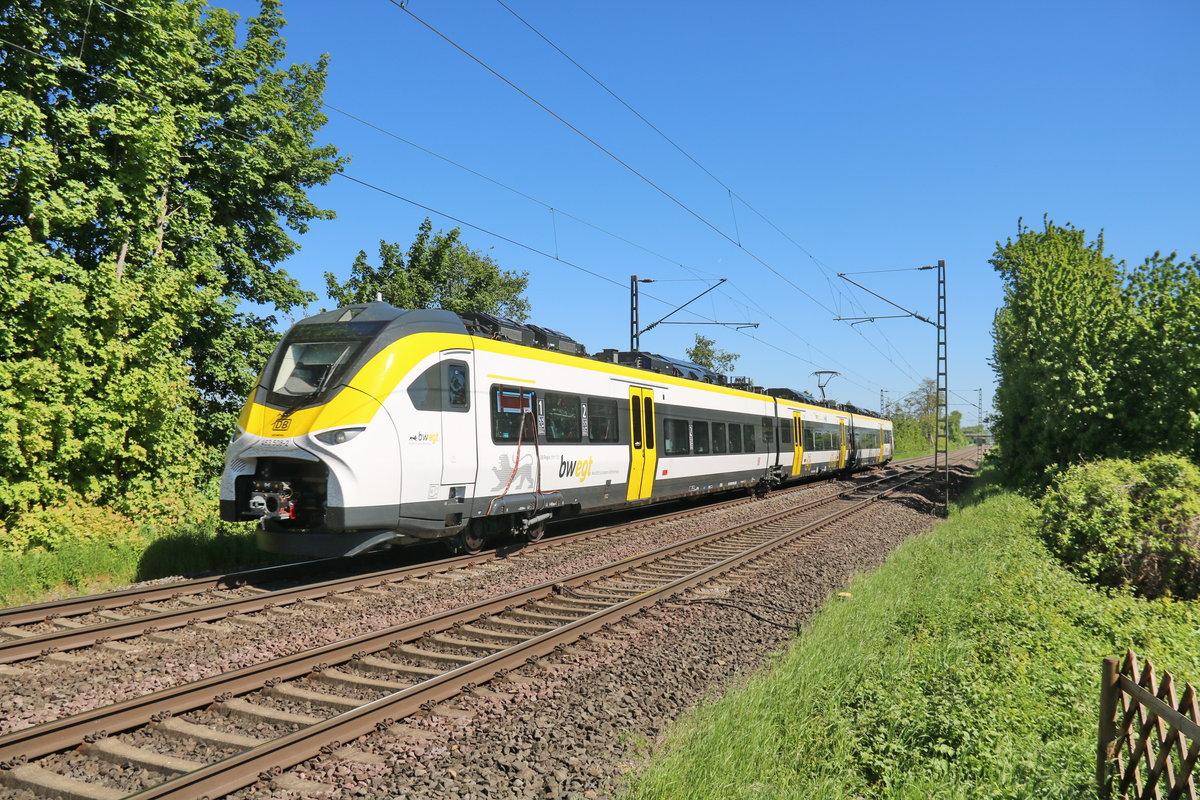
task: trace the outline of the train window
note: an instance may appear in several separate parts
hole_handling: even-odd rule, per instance
[[[451,363],[448,367],[448,397],[450,408],[465,409],[469,408],[468,375],[467,365],[463,364]]]
[[[773,442],[774,419],[769,417],[761,417],[762,429],[762,442],[770,446]]]
[[[740,424],[731,423],[728,425],[729,439],[729,453],[742,453],[742,433]]]
[[[617,404],[614,399],[589,397],[587,405],[588,439],[592,442],[619,442],[619,431],[617,411]]]
[[[581,442],[581,402],[579,396],[547,392],[543,395],[546,403],[547,429],[547,440],[553,442]]]
[[[744,452],[755,452],[755,431],[753,425],[743,425],[744,443]]]
[[[644,404],[646,450],[652,450],[655,448],[654,418],[653,399],[651,397],[644,397]]]
[[[664,439],[664,453],[669,456],[674,455],[687,455],[689,451],[689,429],[687,420],[663,419]]]
[[[886,444],[891,445],[893,444],[893,431],[889,429],[885,431],[885,438]]]
[[[492,428],[493,440],[498,443],[516,443],[519,439],[523,442],[532,442],[535,436],[533,408],[534,404],[534,392],[512,388],[492,387]],[[524,420],[524,429],[522,433],[522,420]]]
[[[697,454],[706,454],[710,453],[709,423],[701,421],[696,421],[692,423],[692,435],[693,451]]]
[[[712,452],[715,454],[724,454],[727,450],[727,435],[725,423],[714,422],[711,426],[711,438]]]
[[[643,433],[642,418],[642,405],[636,396],[630,399],[631,417],[631,427],[632,447],[635,449],[642,449],[642,437]]]
[[[442,411],[442,370],[440,364],[435,364],[424,371],[411,383],[406,391],[415,409],[423,411]]]
[[[793,424],[781,424],[780,429],[782,444],[787,446],[790,448],[793,444]]]

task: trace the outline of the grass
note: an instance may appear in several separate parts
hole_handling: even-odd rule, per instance
[[[626,795],[643,800],[654,798],[905,798],[1092,798],[1099,675],[1102,659],[1131,647],[1187,681],[1200,676],[1200,653],[1193,645],[1200,626],[1200,603],[1138,600],[1126,595],[1099,593],[1075,580],[1052,561],[1036,536],[1032,504],[984,479],[944,525],[901,546],[883,567],[854,581],[848,598],[833,598],[769,671],[675,725],[652,765],[632,779]]]
[[[102,541],[64,541],[50,549],[39,547],[20,554],[0,554],[0,607],[100,591],[132,582],[179,574],[188,574],[262,563],[273,558],[256,549],[251,525],[228,525],[211,515],[170,528],[143,524],[135,534],[109,538]]]

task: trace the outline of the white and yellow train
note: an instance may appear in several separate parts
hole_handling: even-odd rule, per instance
[[[309,556],[350,555],[393,544],[443,538],[463,550],[477,550],[489,536],[512,534],[537,539],[551,517],[741,489],[765,490],[789,479],[885,463],[892,458],[892,424],[886,419],[848,407],[827,408],[796,392],[734,387],[699,367],[646,354],[609,352],[590,358],[568,336],[491,317],[434,310],[402,310],[383,303],[366,303],[300,320],[286,335],[266,365],[228,449],[221,489],[221,518],[232,521],[259,520],[259,546],[272,552]]]

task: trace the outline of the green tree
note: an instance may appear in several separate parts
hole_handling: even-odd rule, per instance
[[[373,301],[380,294],[386,302],[400,308],[413,309],[438,308],[458,312],[487,312],[522,321],[529,317],[529,302],[524,296],[528,283],[528,273],[504,270],[488,255],[471,249],[460,240],[460,229],[433,234],[431,219],[425,218],[406,256],[399,243],[379,242],[380,267],[370,266],[366,251],[360,251],[352,267],[350,277],[341,284],[333,273],[325,273],[328,296],[340,306]]]
[[[695,364],[702,366],[719,373],[727,374],[732,372],[740,355],[715,347],[716,341],[696,333],[693,347],[687,348],[686,353],[688,360]]]
[[[1088,242],[1084,231],[1055,225],[1047,219],[1041,231],[1019,225],[1017,237],[998,245],[991,262],[1003,279],[1005,302],[995,315],[993,366],[999,378],[995,402],[999,417],[993,429],[1000,448],[1002,469],[1015,481],[1043,485],[1053,470],[1079,460],[1119,454],[1123,437],[1119,415],[1122,403],[1119,375],[1125,367],[1123,356],[1131,324],[1130,306],[1122,288],[1123,266],[1104,253],[1103,236]]]
[[[260,14],[247,21],[197,0],[125,0],[119,10],[109,5],[62,0],[29,0],[0,8],[0,107],[0,278],[0,516],[74,492],[100,503],[134,495],[161,496],[172,482],[193,478],[225,440],[266,353],[276,340],[271,317],[242,310],[244,301],[285,311],[314,298],[277,266],[298,249],[288,231],[303,232],[311,220],[333,216],[309,202],[304,190],[325,182],[341,164],[332,146],[314,146],[327,63],[275,68],[285,56],[279,0],[262,0]]]
[[[1120,418],[1124,421],[1122,443],[1127,453],[1135,458],[1159,451],[1178,451],[1200,464],[1200,346],[1200,257],[1193,255],[1190,260],[1177,260],[1175,253],[1165,258],[1157,253],[1129,275],[1126,293],[1132,312],[1132,327],[1122,358],[1127,367],[1119,376]]]

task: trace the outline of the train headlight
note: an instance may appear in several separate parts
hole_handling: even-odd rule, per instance
[[[322,432],[314,435],[318,440],[326,444],[333,445],[344,443],[352,439],[366,429],[360,426],[355,428],[346,428]]]

